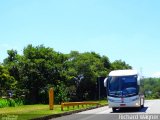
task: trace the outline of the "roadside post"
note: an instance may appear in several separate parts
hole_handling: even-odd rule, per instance
[[[52,110],[53,110],[54,106],[54,93],[53,88],[50,88],[49,93],[49,109]]]

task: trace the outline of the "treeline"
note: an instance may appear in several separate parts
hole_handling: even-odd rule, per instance
[[[101,56],[94,52],[88,52],[80,53],[77,51],[72,51],[68,54],[64,54],[59,52],[54,51],[54,49],[48,47],[42,46],[44,45],[36,46],[29,45],[23,49],[23,55],[18,54],[16,50],[7,50],[8,57],[4,59],[3,63],[0,64],[0,96],[2,97],[6,96],[11,97],[17,99],[22,99],[25,104],[48,103],[48,91],[50,87],[54,87],[55,97],[55,103],[59,103],[63,101],[72,101],[91,100],[96,99],[96,83],[97,77],[101,76],[106,77],[111,70],[120,69],[131,69],[132,67],[121,60],[117,60],[111,63],[107,56]]]
[[[159,99],[160,97],[160,78],[146,78],[142,80],[141,81],[141,92],[144,93],[145,97],[148,99]]]

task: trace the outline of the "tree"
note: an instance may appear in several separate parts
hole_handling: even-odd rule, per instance
[[[0,65],[0,91],[1,89],[0,93],[1,92],[0,96],[5,95],[6,96],[7,95],[7,91],[10,90],[11,90],[11,91],[15,89],[16,83],[16,79],[15,81],[14,77],[10,76],[9,72],[8,71],[4,66]]]
[[[147,98],[151,99],[149,98],[155,98],[156,99],[160,98],[160,87],[159,89],[160,83],[160,78],[146,78],[142,80],[144,81],[143,82],[141,88],[143,90],[146,97]]]
[[[70,81],[75,81],[71,83],[76,86],[76,95],[78,100],[94,99],[96,96],[96,95],[92,93],[95,93],[96,87],[96,83],[97,77],[103,75],[107,76],[108,70],[110,65],[108,58],[103,56],[101,59],[101,56],[93,52],[89,53],[90,52],[80,53],[79,53],[75,51],[74,52],[72,51],[69,56],[68,61],[65,63],[68,65],[67,76],[71,76],[69,77],[68,77]]]
[[[17,83],[16,85],[17,91],[17,95],[26,95],[26,99],[28,102],[26,103],[37,103],[41,102],[41,100],[40,96],[42,96],[44,90],[48,95],[48,90],[45,88],[49,89],[48,86],[51,85],[51,86],[56,85],[58,80],[63,81],[66,79],[65,72],[66,67],[64,63],[67,59],[67,56],[61,53],[56,52],[51,48],[47,48],[42,45],[34,47],[35,46],[29,45],[23,49],[23,55],[18,55],[16,50],[9,50],[7,51],[8,55],[9,56],[5,59],[3,64],[12,76],[16,79]],[[43,102],[48,102],[48,101],[47,97]]]
[[[42,45],[36,46],[32,46],[31,44],[24,48],[22,55],[19,55],[16,50],[7,50],[8,56],[4,61],[3,65],[8,72],[2,72],[9,77],[5,77],[5,81],[15,79],[12,81],[16,81],[16,86],[17,96],[24,95],[27,103],[48,103],[48,91],[50,87],[55,87],[57,96],[57,102],[64,101],[68,99],[68,91],[70,90],[69,94],[72,101],[75,100],[93,100],[96,96],[96,83],[98,77],[106,77],[111,70],[118,69],[130,69],[131,67],[123,61],[117,60],[111,64],[107,56],[101,56],[94,52],[90,52],[80,53],[77,51],[71,51],[70,54],[63,54],[55,51],[51,48]],[[13,82],[6,83],[5,88],[11,87]],[[3,78],[4,75],[0,77]],[[63,88],[68,88],[66,89]]]
[[[62,82],[59,81],[57,85],[54,86],[55,96],[55,103],[57,103],[61,104],[62,102],[66,102],[70,100],[69,95],[68,97],[69,93],[69,90],[67,86]]]
[[[114,70],[127,69],[132,69],[132,67],[128,64],[125,63],[125,61],[119,60],[115,60],[111,65],[111,69]]]
[[[19,80],[19,67],[18,69],[19,65],[18,67],[19,60],[21,56],[19,55],[18,55],[17,51],[12,49],[13,50],[7,50],[8,56],[6,59],[4,59],[3,65],[6,66],[11,76],[12,76],[17,80]]]
[[[62,75],[61,72],[63,69],[63,64],[65,57],[59,53],[55,52],[52,48],[47,48],[42,45],[34,47],[35,46],[29,45],[23,50],[23,54],[18,61],[18,65],[19,77],[18,84],[21,90],[25,91],[26,98],[27,102],[28,103],[32,102],[33,103],[37,103],[41,102],[41,98],[40,97],[47,85],[50,84],[55,85],[57,81],[57,80],[61,80]],[[44,91],[47,92],[48,95],[48,91]],[[48,101],[47,98],[46,101]]]

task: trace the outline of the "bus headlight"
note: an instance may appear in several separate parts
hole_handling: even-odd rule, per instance
[[[136,98],[132,99],[132,101],[135,101],[139,99],[137,96]]]
[[[108,101],[113,102],[114,102],[114,100],[110,98],[108,98]]]

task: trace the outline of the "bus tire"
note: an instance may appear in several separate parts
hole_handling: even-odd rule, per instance
[[[115,112],[116,112],[116,109],[118,108],[112,108],[112,111]]]
[[[140,106],[142,107],[140,108],[144,108],[144,104]]]

